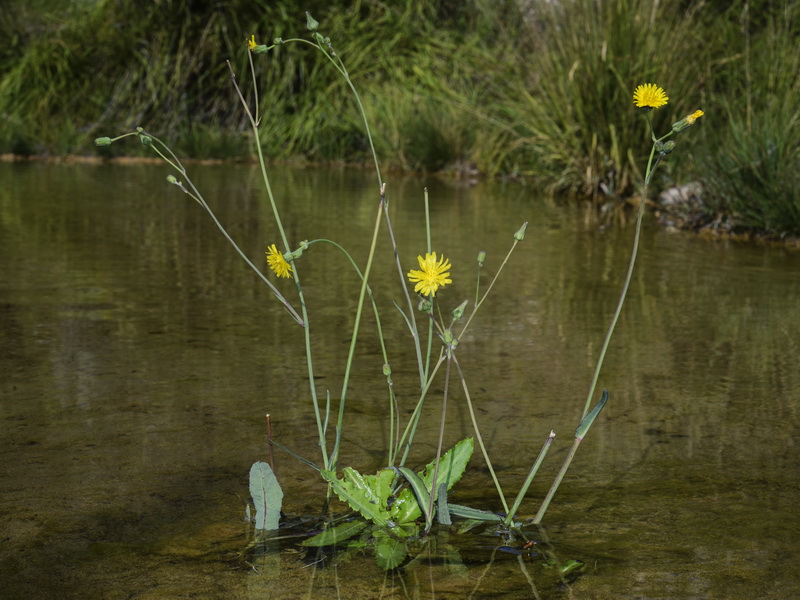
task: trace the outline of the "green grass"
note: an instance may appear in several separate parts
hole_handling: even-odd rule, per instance
[[[260,43],[306,36],[304,10],[309,10],[344,61],[364,100],[381,160],[386,167],[431,170],[479,169],[482,173],[524,176],[556,193],[567,193],[603,201],[637,194],[642,158],[650,146],[629,96],[636,84],[653,81],[666,88],[671,102],[654,113],[658,131],[700,107],[707,111],[691,138],[680,138],[681,151],[668,158],[651,192],[692,180],[704,181],[709,214],[726,213],[739,226],[779,232],[798,232],[797,180],[791,165],[798,160],[798,39],[800,35],[800,0],[735,0],[731,2],[631,0],[427,1],[380,2],[225,0],[199,8],[196,2],[138,3],[131,0],[74,0],[70,2],[12,0],[0,16],[0,83],[0,153],[93,153],[92,138],[141,126],[171,140],[189,157],[243,158],[252,155],[244,118],[235,101],[225,60],[231,59],[245,93],[252,93],[243,50],[245,34],[255,34]],[[359,115],[342,81],[319,52],[300,44],[286,44],[256,58],[263,120],[259,135],[270,157],[369,163],[368,145]]]

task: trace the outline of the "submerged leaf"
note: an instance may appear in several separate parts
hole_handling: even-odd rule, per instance
[[[255,524],[256,529],[263,530],[271,530],[278,529],[283,496],[283,492],[269,464],[262,462],[255,462],[251,468],[249,478],[249,488],[256,509]]]
[[[380,567],[386,570],[395,568],[401,565],[407,555],[406,543],[401,540],[393,537],[382,531],[375,531],[375,538],[376,544],[375,548],[376,556],[376,561]]]
[[[301,542],[300,546],[316,547],[334,545],[345,541],[363,531],[368,525],[367,521],[358,520],[343,523],[335,527],[326,530],[312,537]]]

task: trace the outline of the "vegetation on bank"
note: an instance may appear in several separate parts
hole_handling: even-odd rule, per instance
[[[549,189],[603,200],[634,195],[642,176],[639,167],[650,146],[625,98],[642,78],[662,84],[675,99],[700,99],[707,120],[651,186],[654,192],[694,180],[703,182],[703,201],[690,206],[692,221],[800,235],[800,56],[800,0],[675,1],[637,0],[549,0],[351,2],[236,0],[208,2],[185,0],[139,3],[129,0],[12,0],[0,16],[0,36],[7,41],[0,49],[0,153],[92,153],[91,140],[102,132],[142,126],[173,142],[188,157],[246,158],[254,154],[244,113],[237,107],[225,60],[230,59],[246,92],[249,88],[241,50],[247,35],[270,45],[274,37],[291,37],[304,26],[306,9],[321,22],[361,91],[383,165],[407,169],[460,170],[525,177]],[[257,67],[266,90],[259,102],[265,118],[259,134],[268,156],[318,161],[368,162],[370,152],[355,108],[336,73],[310,48],[278,46]],[[676,101],[656,117],[655,128],[663,128],[699,107]]]

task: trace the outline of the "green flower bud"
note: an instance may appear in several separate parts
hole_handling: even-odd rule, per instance
[[[426,297],[420,297],[418,305],[418,310],[422,312],[430,312],[432,308],[432,301]]]
[[[527,229],[528,222],[525,222],[520,228],[514,235],[514,239],[519,242],[523,240],[525,235],[526,227]]]
[[[384,364],[383,367],[383,372],[384,376],[389,377],[390,377],[392,372],[389,364]]]
[[[319,22],[314,19],[307,10],[306,12],[307,22],[307,27],[310,31],[314,31],[318,30]]]
[[[452,346],[455,339],[451,330],[450,328],[444,330],[442,337],[443,342],[448,346]]]
[[[251,52],[254,54],[263,54],[267,53],[269,49],[268,46],[264,45],[257,45],[251,48]]]
[[[95,145],[98,146],[107,146],[111,145],[113,141],[111,138],[107,137],[99,137],[94,140]]]
[[[465,300],[457,307],[452,311],[452,314],[454,321],[458,321],[463,317],[464,311],[468,303],[468,300]]]
[[[180,183],[177,179],[177,178],[172,175],[168,175],[166,178],[167,182],[171,184],[180,185]]]
[[[662,156],[671,153],[674,149],[675,145],[674,141],[671,140],[666,142],[661,142],[659,141],[655,143],[655,150],[661,154]]]
[[[477,258],[478,266],[482,267],[485,261],[486,256],[486,252],[481,250],[478,254]]]
[[[148,146],[152,144],[153,140],[151,136],[144,134],[140,133],[139,135],[139,139],[142,145]]]
[[[284,43],[282,38],[280,37],[275,37],[273,40],[273,44],[275,45],[282,44]]]
[[[693,113],[685,117],[677,122],[673,123],[672,128],[673,133],[679,133],[684,130],[692,126],[696,121],[700,117],[704,115],[704,113],[702,110],[698,110]]]

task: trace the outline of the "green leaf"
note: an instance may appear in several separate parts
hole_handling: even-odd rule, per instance
[[[408,510],[413,513],[425,514],[426,530],[429,530],[432,523],[433,514],[429,514],[430,500],[430,495],[423,480],[415,473],[410,469],[406,467],[400,467],[396,469],[408,482],[416,498],[417,503],[416,510]],[[406,520],[398,520],[399,524],[409,522]],[[409,505],[409,509],[413,507]]]
[[[433,474],[435,467],[435,460],[428,464],[419,475],[428,493],[433,489],[438,489],[441,484],[445,482],[447,491],[461,478],[471,457],[474,447],[474,439],[466,438],[458,443],[444,454],[440,459],[436,485],[432,485]],[[391,510],[391,516],[397,523],[404,523],[415,520],[421,516],[422,512],[413,492],[407,488],[399,494]]]
[[[447,492],[444,482],[439,487],[437,498],[437,515],[439,524],[448,526],[452,524],[447,498]]]
[[[603,390],[600,401],[595,406],[582,420],[576,429],[575,436],[576,438],[583,439],[608,400],[609,395],[607,390]]]
[[[249,478],[249,489],[256,509],[255,526],[257,530],[273,530],[278,529],[283,496],[283,492],[269,464],[262,462],[255,462],[251,468]]]
[[[375,548],[376,556],[376,561],[380,567],[386,570],[398,567],[405,559],[407,555],[406,543],[382,531],[375,531],[375,538],[376,544]]]
[[[462,518],[481,521],[502,522],[503,518],[497,514],[482,510],[460,505],[450,503],[448,506],[451,515]]]
[[[301,542],[300,546],[316,547],[334,545],[342,542],[356,535],[362,531],[367,527],[368,523],[362,520],[346,522],[326,530],[312,537]]]
[[[387,527],[390,520],[390,514],[387,508],[388,498],[391,492],[391,484],[394,478],[394,472],[390,469],[384,469],[376,475],[362,475],[353,468],[345,467],[342,480],[337,478],[335,473],[325,470],[321,470],[322,477],[331,484],[338,497],[365,518],[382,527]]]

